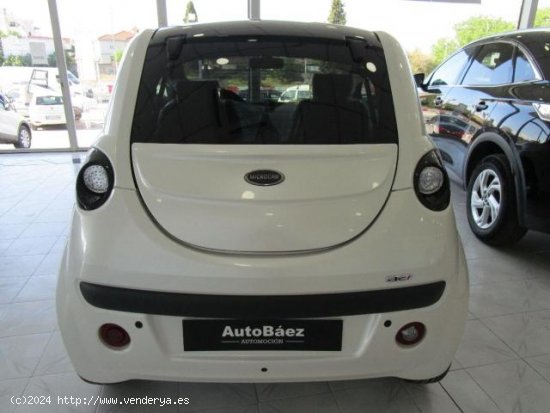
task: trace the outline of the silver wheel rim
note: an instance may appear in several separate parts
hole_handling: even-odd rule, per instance
[[[23,147],[29,147],[30,141],[30,135],[27,129],[25,128],[21,128],[19,136],[19,141]]]
[[[497,174],[492,169],[485,169],[477,176],[473,185],[470,203],[471,212],[475,223],[480,228],[485,230],[494,225],[499,215],[501,207],[501,183]]]

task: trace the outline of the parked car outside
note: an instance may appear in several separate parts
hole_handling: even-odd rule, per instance
[[[12,106],[20,115],[28,117],[28,109],[29,103],[25,97],[26,95],[26,84],[9,84],[8,88],[4,88],[5,95],[9,100]]]
[[[13,144],[15,148],[30,148],[32,137],[30,127],[28,120],[18,113],[11,104],[9,99],[5,94],[0,94],[0,143],[8,143]]]
[[[260,93],[262,100],[269,101],[277,101],[281,95],[281,92],[277,90],[268,88],[261,88]],[[238,90],[238,95],[245,100],[249,100],[249,93],[248,89]]]
[[[312,95],[309,84],[302,84],[288,87],[278,98],[279,102],[296,102],[300,100],[307,99],[311,98]]]
[[[424,92],[421,96],[424,114],[433,114],[426,119],[427,127],[440,151],[450,174],[467,189],[467,214],[470,227],[478,238],[491,245],[501,245],[513,243],[521,239],[528,229],[550,232],[550,68],[549,57],[550,31],[546,29],[513,32],[488,37],[469,44],[450,57],[419,85]],[[447,126],[467,123],[468,133]]]
[[[144,30],[132,40],[122,61],[105,128],[79,172],[76,183],[77,206],[58,279],[57,312],[61,335],[78,375],[91,382],[110,383],[134,379],[235,382],[309,381],[391,376],[422,382],[440,380],[448,370],[463,333],[468,307],[468,272],[450,201],[450,188],[446,171],[419,118],[409,114],[421,110],[403,48],[388,34],[325,24],[258,21],[246,21]],[[259,92],[265,79],[277,89],[290,81],[311,82],[310,98],[295,102],[273,102]],[[233,92],[236,82],[248,82],[249,101]]]
[[[66,124],[66,120],[63,103],[63,99],[61,95],[43,94],[35,94],[31,99],[29,107],[29,115],[31,126],[35,128],[48,125],[59,125]]]
[[[14,99],[14,104],[19,112],[24,116],[28,116],[28,108],[31,103],[33,95],[42,94],[61,95],[61,89],[59,77],[59,70],[55,67],[38,67],[0,66],[0,84],[3,90]],[[73,109],[76,120],[80,119],[86,106],[86,101],[84,89],[78,78],[71,72],[67,70],[68,81]]]

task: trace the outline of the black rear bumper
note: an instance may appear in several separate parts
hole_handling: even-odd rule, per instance
[[[344,293],[293,295],[215,295],[162,292],[122,288],[81,282],[80,288],[84,298],[90,305],[104,309],[135,313],[189,317],[222,318],[256,319],[310,318],[383,313],[427,307],[435,303],[441,298],[446,285],[444,281],[427,284],[407,287]]]

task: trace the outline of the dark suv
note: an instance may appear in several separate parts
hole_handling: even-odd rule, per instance
[[[550,30],[530,30],[512,32],[482,39],[465,46],[445,61],[425,80],[422,74],[414,76],[420,89],[420,97],[427,130],[440,150],[450,175],[467,187],[467,213],[470,226],[475,235],[487,244],[498,245],[512,243],[520,239],[529,228],[550,233]]]

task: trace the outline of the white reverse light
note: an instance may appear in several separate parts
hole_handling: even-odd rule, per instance
[[[109,188],[109,178],[108,174],[106,170],[103,166],[97,164],[86,167],[83,174],[83,180],[86,187],[91,191],[98,194],[103,194],[107,192]]]
[[[436,193],[443,186],[444,182],[444,177],[443,172],[439,168],[432,166],[427,166],[421,170],[418,180],[418,188],[419,192],[425,195],[430,195]]]

